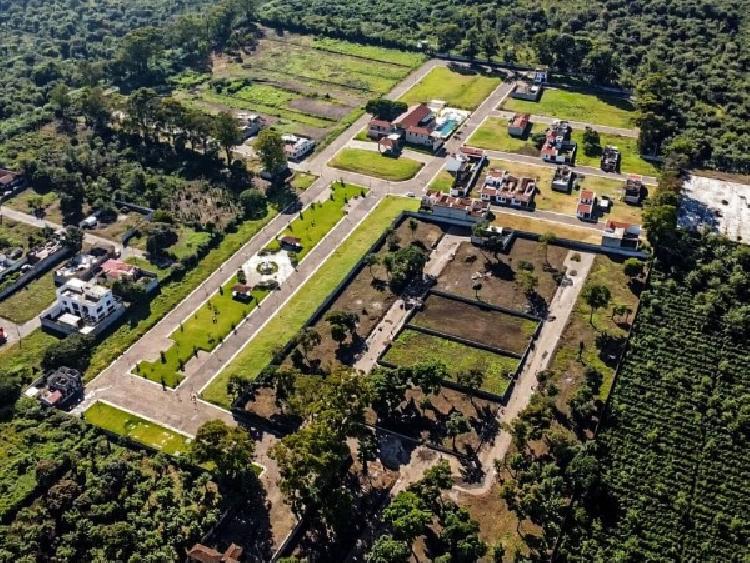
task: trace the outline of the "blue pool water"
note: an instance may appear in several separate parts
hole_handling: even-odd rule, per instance
[[[438,128],[438,132],[444,137],[448,137],[457,127],[457,121],[453,119],[448,119]]]

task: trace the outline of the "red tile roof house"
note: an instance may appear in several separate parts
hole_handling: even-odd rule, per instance
[[[588,221],[596,221],[595,206],[596,208],[596,195],[593,191],[587,190],[583,190],[580,192],[576,215],[578,219]]]
[[[521,138],[525,136],[527,129],[530,123],[530,114],[526,113],[527,114],[515,114],[513,118],[509,122],[508,128],[507,130],[509,135],[513,137]]]
[[[378,141],[378,151],[384,154],[394,156],[398,154],[400,149],[400,143],[398,139],[392,138],[394,136],[389,136],[385,137],[381,137]]]
[[[463,223],[469,222],[474,223],[478,222],[487,218],[490,206],[488,202],[470,198],[454,197],[440,192],[432,191],[428,191],[422,199],[421,205],[422,209],[431,211],[433,217],[443,217],[449,221],[454,220]]]
[[[561,164],[570,164],[574,163],[577,146],[575,142],[570,140],[571,133],[571,129],[567,122],[562,121],[554,123],[546,130],[546,138],[541,150],[541,156],[544,161]]]
[[[224,553],[222,553],[212,548],[199,544],[195,544],[187,553],[188,560],[195,563],[239,563],[242,557],[243,548],[235,544],[231,544]]]
[[[124,261],[113,259],[109,259],[102,264],[101,268],[102,272],[107,279],[114,280],[125,280],[132,281],[138,278],[140,272],[139,268]]]
[[[435,117],[432,111],[425,103],[422,103],[411,107],[394,121],[393,124],[404,136],[405,142],[417,145],[428,147],[435,152],[444,142],[433,134],[435,123]]]
[[[641,227],[630,223],[608,220],[602,233],[602,246],[625,248],[638,249],[640,245],[640,241]]]
[[[367,136],[376,140],[389,135],[395,131],[395,127],[391,122],[374,118],[369,122],[368,127]]]
[[[524,177],[518,178],[503,170],[493,169],[485,179],[485,184],[480,193],[480,197],[484,201],[499,205],[506,205],[517,208],[528,209],[533,207],[536,190],[536,180],[529,177]]]

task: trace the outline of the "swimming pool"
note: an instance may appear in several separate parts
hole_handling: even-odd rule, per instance
[[[448,119],[443,122],[437,130],[440,133],[441,137],[446,138],[450,136],[457,127],[458,123],[455,119]]]

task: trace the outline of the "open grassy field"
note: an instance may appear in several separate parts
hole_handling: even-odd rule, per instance
[[[374,151],[352,148],[344,148],[330,161],[329,165],[343,170],[360,173],[392,181],[405,181],[415,176],[422,167],[423,163],[404,157],[395,158],[385,156]]]
[[[512,374],[520,363],[516,359],[469,346],[450,340],[407,329],[401,332],[393,342],[388,352],[384,355],[383,360],[398,366],[410,366],[422,361],[439,361],[447,367],[450,377],[454,378],[461,373],[476,369],[486,375],[481,389],[500,395],[506,390],[509,384],[508,374]]]
[[[621,128],[634,128],[637,115],[634,105],[630,101],[623,98],[565,90],[546,88],[539,102],[519,100],[508,97],[502,105],[502,109],[535,115],[551,116],[561,119]]]
[[[182,372],[189,360],[197,354],[199,350],[210,352],[268,295],[269,290],[253,290],[254,299],[249,302],[241,302],[232,298],[231,289],[238,282],[235,275],[202,306],[170,336],[174,343],[159,359],[152,361],[144,361],[138,364],[137,373],[150,380],[175,386],[183,379]],[[282,235],[290,234],[301,238],[303,247],[298,254],[299,260],[303,259],[310,251],[344,215],[346,200],[362,195],[363,188],[351,185],[332,186],[332,198],[320,203],[314,203],[292,222],[289,227]]]
[[[135,441],[155,448],[171,455],[180,456],[189,453],[191,439],[184,435],[162,426],[102,402],[96,402],[84,412],[84,419],[88,422],[109,431],[129,438]]]
[[[414,198],[389,197],[382,201],[332,254],[306,283],[246,346],[223,371],[219,373],[201,395],[204,399],[226,408],[230,406],[231,399],[227,394],[227,384],[233,374],[252,381],[270,361],[275,348],[282,346],[300,330],[315,310],[356,264],[393,220],[404,210],[416,210],[419,204]]]
[[[4,202],[3,205],[24,213],[33,215],[35,209],[43,209],[44,213],[43,218],[53,223],[62,224],[62,216],[60,210],[60,198],[56,192],[50,191],[42,193],[37,191],[30,187],[19,193],[15,196]]]
[[[304,172],[296,171],[290,182],[291,187],[296,190],[300,191],[304,191],[310,187],[314,183],[317,178],[317,176]]]
[[[379,47],[359,45],[340,40],[316,38],[288,33],[280,36],[269,30],[252,53],[238,52],[237,57],[215,56],[210,76],[187,76],[178,84],[177,97],[211,112],[226,110],[245,110],[263,115],[272,127],[282,132],[309,135],[324,144],[359,116],[366,101],[384,95],[425,60],[423,55]]]
[[[449,193],[454,181],[454,177],[448,172],[444,170],[441,170],[430,183],[429,188],[431,190],[437,191],[445,193]]]
[[[20,325],[32,319],[37,316],[54,302],[56,297],[54,281],[54,270],[51,270],[25,286],[0,303],[0,316]]]
[[[486,120],[481,125],[468,140],[466,144],[470,146],[489,150],[493,150],[523,154],[533,156],[539,156],[539,151],[531,140],[531,135],[538,132],[543,132],[547,127],[543,124],[532,123],[525,138],[518,138],[510,136],[507,131],[508,123],[507,119],[496,117],[491,117]]]
[[[40,329],[36,329],[20,341],[10,345],[5,345],[0,348],[0,364],[4,370],[11,372],[24,368],[29,370],[40,367],[42,358],[46,349],[53,344],[59,342],[58,338],[45,332]]]
[[[19,222],[3,217],[0,221],[0,249],[11,249],[20,247],[26,250],[45,240],[42,229],[36,227],[28,224]]]
[[[533,233],[542,234],[549,232],[553,232],[560,238],[564,238],[592,244],[601,244],[601,232],[592,228],[574,226],[530,216],[524,216],[507,213],[503,213],[501,208],[494,211],[495,217],[492,223],[494,225]]]
[[[435,67],[417,84],[402,96],[400,100],[411,104],[422,102],[428,102],[432,100],[443,100],[450,106],[468,110],[474,110],[491,94],[500,83],[500,79],[478,75],[466,75],[455,72],[445,67]]]
[[[637,145],[637,139],[632,137],[626,137],[608,134],[600,132],[601,146],[612,145],[618,147],[621,153],[621,162],[620,169],[623,174],[631,173],[635,174],[651,176],[658,176],[659,170],[657,166],[641,158]],[[572,135],[572,139],[578,143],[578,149],[576,153],[576,165],[581,166],[588,166],[596,168],[600,168],[600,155],[588,156],[583,152],[583,138],[584,130],[580,129],[575,129]]]

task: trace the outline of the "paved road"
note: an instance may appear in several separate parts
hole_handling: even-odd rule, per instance
[[[14,323],[9,320],[4,318],[0,318],[0,325],[4,330],[6,337],[6,344],[1,346],[9,346],[23,338],[41,326],[40,318],[41,314],[26,322],[19,324]],[[24,289],[19,290],[24,292]]]
[[[636,128],[631,129],[627,128],[621,128],[568,120],[568,123],[575,129],[583,129],[589,127],[601,133],[632,138],[638,138],[640,129]],[[532,123],[539,123],[550,124],[560,119],[549,116],[532,115],[531,118]],[[491,116],[509,119],[513,117],[516,112],[497,110],[491,113]]]
[[[58,230],[63,228],[63,226],[16,210],[8,207],[2,206],[0,212],[5,217],[40,228],[49,227]],[[123,259],[130,256],[143,257],[144,253],[140,249],[129,247],[124,247],[108,239],[93,234],[85,231],[85,241],[90,244],[97,244],[109,246],[114,245],[121,253]]]

